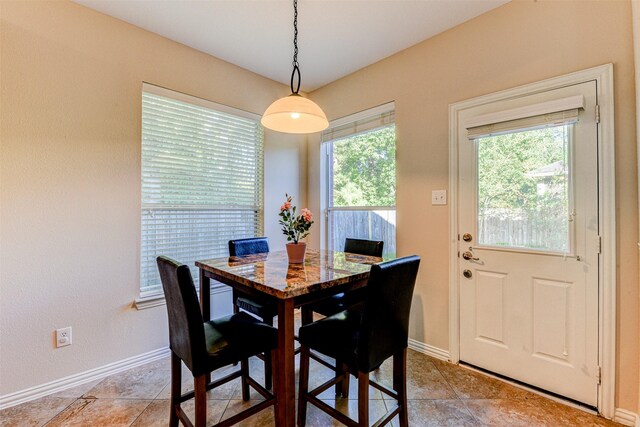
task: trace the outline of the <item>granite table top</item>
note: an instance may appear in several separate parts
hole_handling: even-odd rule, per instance
[[[268,294],[281,299],[287,299],[335,286],[368,278],[371,265],[385,259],[381,258],[341,252],[311,250],[307,249],[305,262],[300,264],[289,264],[286,251],[278,251],[235,257],[228,257],[197,261],[194,265],[205,271]]]

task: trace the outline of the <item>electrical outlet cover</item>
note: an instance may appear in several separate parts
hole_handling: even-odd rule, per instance
[[[72,328],[67,326],[66,328],[56,329],[56,348],[67,346],[72,344]]]

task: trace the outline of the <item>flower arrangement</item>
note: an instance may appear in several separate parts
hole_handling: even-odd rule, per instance
[[[296,207],[292,205],[292,196],[285,194],[286,199],[285,203],[281,206],[279,215],[281,218],[279,222],[282,226],[283,235],[284,233],[287,237],[287,241],[293,241],[294,244],[298,244],[300,240],[304,238],[310,234],[310,226],[314,223],[312,214],[310,210],[304,207],[300,212],[300,214],[296,216]]]

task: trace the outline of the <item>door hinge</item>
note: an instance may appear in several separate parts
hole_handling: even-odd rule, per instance
[[[599,124],[600,122],[600,110],[599,105],[595,105],[595,120],[596,124]]]
[[[598,385],[600,385],[602,381],[602,368],[599,366],[598,365],[596,372],[596,378],[598,382]]]
[[[601,254],[602,252],[602,238],[601,236],[597,236],[596,243],[596,249],[598,254]]]

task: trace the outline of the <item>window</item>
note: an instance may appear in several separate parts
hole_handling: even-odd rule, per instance
[[[482,115],[472,119],[467,125],[468,137],[475,145],[475,153],[477,157],[477,175],[476,202],[478,245],[483,246],[572,254],[573,224],[575,213],[573,190],[572,146],[574,126],[579,121],[579,110],[584,108],[584,95],[578,95],[496,113]]]
[[[478,173],[477,195],[478,205],[477,225],[479,245],[528,249],[564,253],[570,253],[570,233],[569,220],[570,198],[569,149],[573,123],[540,129],[524,130],[477,139]]]
[[[326,237],[326,249],[339,251],[343,250],[345,238],[358,238],[384,241],[384,252],[393,255],[396,251],[396,156],[394,103],[390,103],[334,122],[322,135],[323,144],[327,154],[326,169],[326,212],[327,216]]]
[[[162,289],[155,260],[158,255],[166,255],[192,267],[195,260],[228,255],[227,241],[231,239],[261,235],[263,226],[263,135],[258,116],[200,99],[150,85],[144,83],[142,97],[142,174],[140,293],[142,299],[161,295]],[[198,283],[197,269],[191,267],[195,283]]]

